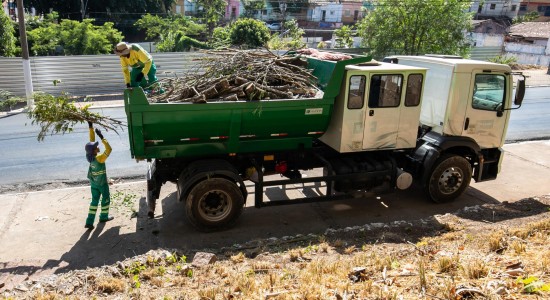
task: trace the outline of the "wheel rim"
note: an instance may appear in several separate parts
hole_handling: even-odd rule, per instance
[[[444,194],[451,194],[457,191],[461,186],[463,182],[463,173],[461,169],[456,167],[452,167],[445,169],[442,173],[439,178],[438,185],[440,192]]]
[[[203,195],[199,201],[199,207],[198,211],[202,218],[211,222],[215,222],[220,221],[226,218],[230,214],[232,207],[232,203],[229,194],[224,191],[220,190],[211,190]]]

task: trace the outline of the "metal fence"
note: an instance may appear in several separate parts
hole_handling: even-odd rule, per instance
[[[474,47],[471,49],[470,58],[476,60],[481,60],[486,61],[490,58],[492,58],[498,56],[502,54],[502,47],[498,46],[494,46],[496,47]]]
[[[53,94],[59,94],[63,91],[76,96],[121,94],[125,87],[119,59],[116,55],[84,55],[80,56],[31,57],[31,68],[34,91],[41,91]],[[162,78],[174,76],[196,69],[197,65],[196,59],[204,55],[197,52],[185,52],[183,53],[155,53],[154,58],[157,69],[157,77]],[[21,58],[0,58],[0,89],[9,91],[20,96],[25,96],[25,88]],[[55,86],[54,81],[61,81]]]

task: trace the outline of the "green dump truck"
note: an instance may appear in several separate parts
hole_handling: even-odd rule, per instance
[[[309,99],[215,102],[203,104],[181,103],[149,103],[142,89],[127,89],[124,96],[132,158],[149,161],[147,180],[147,199],[151,217],[162,185],[169,181],[177,184],[177,200],[184,202],[187,221],[199,230],[216,230],[232,226],[242,212],[248,193],[244,183],[248,180],[254,183],[254,205],[258,207],[336,199],[360,191],[376,193],[409,188],[414,181],[423,188],[428,198],[436,202],[453,201],[466,189],[472,177],[477,182],[496,178],[500,168],[504,139],[511,109],[520,107],[525,89],[524,77],[518,79],[515,97],[513,93],[513,74],[507,65],[441,56],[395,56],[376,63],[368,57],[360,56],[338,62],[307,58],[308,67],[318,79],[318,86],[324,92],[322,97]],[[264,187],[313,182],[325,183],[325,192],[317,197],[298,199],[264,199]],[[322,167],[323,175],[315,177],[302,176],[303,171]],[[271,181],[266,175],[281,174]]]

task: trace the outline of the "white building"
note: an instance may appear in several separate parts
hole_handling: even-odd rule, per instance
[[[507,17],[511,19],[517,17],[520,7],[521,0],[473,0],[470,8],[470,12],[476,13],[476,18],[490,18]]]
[[[342,18],[343,4],[336,1],[324,0],[309,0],[309,5],[307,15],[307,20],[317,22],[324,22],[331,23],[329,22],[337,23],[342,22]]]

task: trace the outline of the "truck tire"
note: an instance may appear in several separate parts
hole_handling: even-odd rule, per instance
[[[241,191],[236,183],[224,178],[210,178],[202,181],[195,185],[191,190],[185,202],[185,206],[187,221],[194,227],[199,230],[208,232],[228,228],[235,224],[243,209],[244,203],[244,199]]]
[[[451,154],[446,154],[437,160],[425,186],[425,191],[429,199],[437,203],[441,203],[450,202],[459,197],[470,184],[472,173],[472,168],[470,163],[463,157]]]

